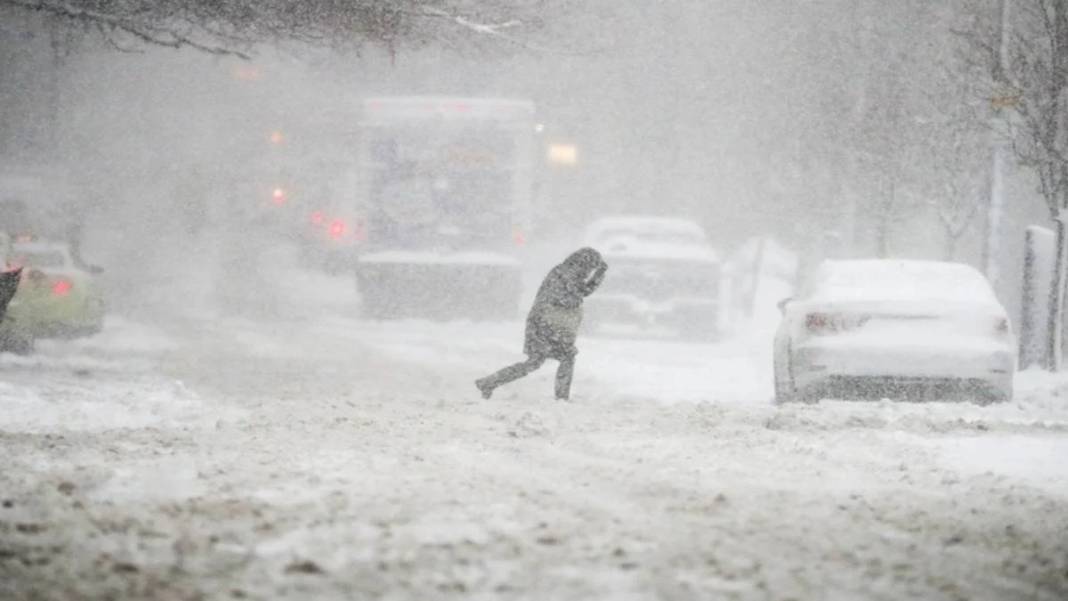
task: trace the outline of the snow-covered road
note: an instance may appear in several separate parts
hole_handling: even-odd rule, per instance
[[[706,346],[663,341],[591,340],[582,344],[573,403],[551,401],[551,367],[483,402],[470,382],[484,373],[518,357],[522,324],[364,323],[340,310],[279,319],[189,319],[158,325],[114,318],[103,335],[73,344],[45,344],[33,358],[0,356],[0,599],[200,598],[565,599],[1068,599],[1068,379],[1024,373],[1017,401],[1009,405],[849,403],[772,407],[766,339],[755,335]]]

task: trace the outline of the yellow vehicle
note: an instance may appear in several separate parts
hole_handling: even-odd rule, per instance
[[[24,352],[32,348],[32,341],[38,338],[57,337],[67,338],[90,335],[99,332],[103,326],[105,306],[96,282],[95,269],[85,269],[77,266],[67,244],[56,242],[36,242],[17,242],[12,245],[7,261],[10,268],[22,267],[22,277],[17,292],[8,307],[6,318],[0,328],[0,340],[10,350]]]

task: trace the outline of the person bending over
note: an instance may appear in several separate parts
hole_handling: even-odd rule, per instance
[[[555,395],[558,400],[569,399],[575,359],[578,352],[575,343],[583,315],[582,306],[584,298],[594,292],[604,279],[608,265],[596,250],[586,247],[573,253],[550,271],[541,284],[526,321],[524,352],[528,360],[506,367],[486,377],[476,380],[475,384],[485,399],[489,399],[496,388],[525,376],[542,366],[547,358],[559,361],[555,382]]]

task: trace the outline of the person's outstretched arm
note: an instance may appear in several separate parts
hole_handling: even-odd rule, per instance
[[[603,260],[600,265],[596,268],[591,277],[584,282],[582,292],[584,296],[588,296],[594,292],[599,287],[603,280],[608,266]]]

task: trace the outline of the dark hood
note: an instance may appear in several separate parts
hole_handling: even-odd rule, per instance
[[[601,265],[604,261],[600,253],[595,249],[588,247],[584,247],[574,252],[564,260],[563,264],[572,270],[578,272],[586,272],[591,271]]]

